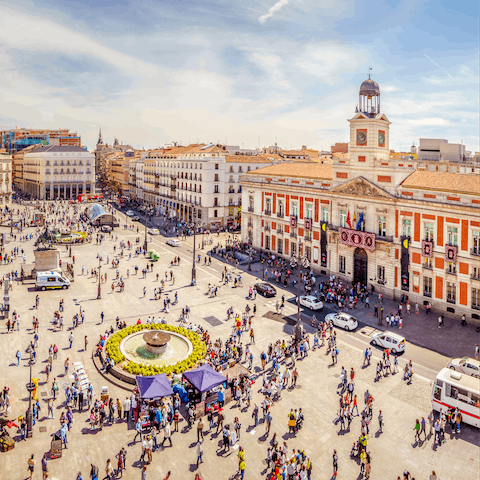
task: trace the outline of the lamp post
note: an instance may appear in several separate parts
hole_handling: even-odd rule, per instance
[[[195,264],[196,258],[195,260],[196,252],[196,211],[194,208],[193,213],[193,218],[192,216],[193,224],[193,231],[194,235],[193,244],[193,253],[192,272],[192,285],[195,285],[196,281],[196,268]]]
[[[298,244],[298,254],[291,259],[290,264],[294,269],[295,265],[298,267],[298,275],[297,280],[298,284],[297,295],[297,324],[300,324],[300,296],[301,290],[300,286],[301,282],[301,267],[307,268],[309,265],[309,259],[304,256],[300,255],[302,245],[300,241]]]
[[[28,364],[29,364],[29,382],[26,386],[27,390],[29,393],[29,406],[26,419],[27,427],[27,438],[31,438],[33,434],[33,422],[32,399],[32,392],[36,389],[35,385],[32,381],[32,367],[34,363],[32,348],[29,346],[29,352],[30,356]]]
[[[145,208],[145,232],[144,247],[144,254],[146,254],[148,246],[147,243],[147,225],[148,221],[147,216],[147,208]]]
[[[383,287],[387,282],[387,280],[383,279],[379,279],[378,282],[381,286],[379,298],[379,307],[378,316],[379,322],[378,320],[378,325],[383,325],[383,312],[382,308],[383,302]]]
[[[99,257],[99,264],[98,281],[98,288],[97,299],[101,299],[101,257]]]
[[[11,225],[10,236],[13,237],[13,211],[11,211],[10,215],[11,221]]]

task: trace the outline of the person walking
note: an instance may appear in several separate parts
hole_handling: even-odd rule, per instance
[[[30,458],[27,461],[27,468],[30,474],[29,479],[32,479],[36,462],[34,458],[34,454],[32,454]]]
[[[171,433],[170,423],[167,422],[164,428],[164,438],[161,445],[163,446],[165,442],[166,441],[168,440],[170,444],[170,446],[172,446]]]
[[[270,431],[272,420],[272,416],[270,412],[268,410],[267,412],[264,418],[265,418],[266,430],[265,436],[268,437]]]
[[[199,463],[203,463],[203,443],[202,441],[198,441],[197,444],[197,465],[198,467]]]
[[[424,434],[424,442],[426,439],[426,421],[424,417],[422,416],[420,424],[421,424],[421,428],[419,434],[419,440],[422,433]]]
[[[382,433],[383,433],[383,415],[382,410],[379,410],[378,418],[379,426],[379,432]]]
[[[333,462],[333,476],[336,477],[338,472],[338,456],[336,450],[334,449],[332,458]]]
[[[203,435],[203,431],[204,425],[202,419],[203,418],[200,418],[197,424],[197,442],[199,442],[204,439]]]

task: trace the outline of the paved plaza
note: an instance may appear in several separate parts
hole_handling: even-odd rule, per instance
[[[125,281],[125,292],[111,291],[111,282],[116,272],[105,261],[117,258],[120,239],[131,240],[135,246],[136,231],[124,230],[123,226],[115,230],[112,240],[73,247],[72,252],[75,257],[75,280],[68,291],[36,292],[32,286],[15,282],[11,294],[12,309],[21,315],[20,331],[7,334],[4,319],[1,323],[0,387],[10,386],[11,414],[0,413],[0,418],[12,419],[25,413],[28,403],[27,384],[29,371],[25,349],[33,337],[32,317],[40,318],[38,360],[33,369],[33,376],[40,379],[39,396],[42,408],[31,439],[17,443],[14,450],[0,454],[0,480],[27,478],[27,460],[33,452],[37,461],[34,478],[41,478],[40,461],[44,453],[49,451],[51,438],[60,428],[59,420],[66,398],[61,391],[55,406],[55,419],[46,419],[51,382],[56,376],[62,384],[64,359],[82,362],[98,398],[103,386],[108,386],[111,398],[123,399],[131,393],[110,383],[95,369],[92,359],[92,348],[107,327],[114,326],[117,315],[129,325],[150,315],[166,317],[169,324],[177,325],[182,308],[187,304],[191,309],[190,320],[208,330],[212,339],[226,339],[232,332],[232,320],[226,321],[226,310],[232,305],[238,314],[245,309],[247,290],[258,279],[247,272],[242,273],[245,286],[238,288],[221,284],[221,273],[225,265],[215,258],[209,267],[197,263],[197,286],[190,287],[192,238],[188,238],[181,250],[166,246],[162,236],[151,239],[161,258],[144,280],[140,272],[148,262],[142,255],[122,258],[118,268]],[[336,448],[339,458],[338,479],[359,479],[360,463],[349,455],[352,444],[360,435],[360,417],[354,417],[350,431],[342,431],[337,419],[341,367],[356,370],[355,390],[362,410],[364,393],[368,388],[375,400],[367,447],[372,456],[372,479],[395,480],[406,469],[417,479],[427,479],[434,469],[439,479],[480,479],[480,437],[477,429],[465,425],[460,435],[451,435],[447,426],[447,441],[440,447],[433,446],[433,437],[418,445],[414,439],[415,418],[427,417],[431,410],[432,375],[415,375],[411,386],[403,382],[401,373],[374,382],[376,360],[381,352],[375,349],[371,367],[362,369],[363,353],[371,326],[364,322],[364,341],[361,334],[338,332],[339,357],[337,365],[331,366],[331,356],[325,354],[325,347],[309,352],[306,358],[297,362],[299,377],[296,387],[282,391],[282,399],[272,405],[273,420],[270,435],[266,436],[264,422],[253,428],[252,407],[262,401],[260,376],[254,384],[252,406],[241,411],[232,403],[225,405],[226,424],[239,416],[242,426],[239,444],[246,450],[246,478],[265,478],[267,449],[275,432],[280,443],[287,442],[289,454],[294,449],[304,449],[313,464],[312,479],[332,479],[332,451]],[[80,470],[84,479],[89,479],[90,463],[98,465],[102,479],[106,461],[109,457],[116,466],[115,456],[124,445],[127,450],[127,468],[123,478],[141,479],[141,442],[131,443],[135,434],[134,425],[120,422],[93,431],[89,428],[87,412],[79,413],[75,410],[73,427],[68,434],[68,449],[64,450],[62,458],[49,460],[50,479],[74,480]],[[196,428],[188,429],[182,417],[179,432],[172,435],[173,445],[154,452],[153,461],[147,468],[147,479],[163,479],[169,470],[172,479],[193,480],[197,472],[203,480],[230,479],[235,473],[238,465],[237,450],[224,451],[221,445],[222,437],[213,431],[205,435],[203,464],[196,466]],[[257,304],[257,313],[253,320],[255,344],[251,345],[256,373],[260,371],[260,354],[272,341],[289,338],[293,328],[273,315],[276,300],[258,296],[250,305]],[[172,297],[177,290],[179,301],[168,314],[160,313],[164,303],[153,299],[157,271],[162,279],[171,269],[175,274],[175,284],[166,281],[166,290]],[[292,409],[302,408],[306,417],[303,427],[295,436],[288,433],[287,414]],[[103,258],[101,272],[108,275],[108,281],[102,285],[102,298],[97,301],[97,281],[88,274],[82,275],[82,264],[88,271],[99,266],[98,254]],[[53,314],[63,297],[65,301],[65,328],[62,333],[52,327]],[[75,329],[73,347],[69,349],[68,337],[72,318],[81,308],[85,310],[85,323]],[[44,372],[50,344],[56,344],[59,350],[48,385]],[[25,250],[28,264],[33,261],[33,242],[16,242],[12,239],[6,246],[7,251],[16,246]],[[0,265],[0,275],[13,270],[20,271],[21,255],[12,265]],[[218,296],[210,299],[206,294],[209,283],[220,286]],[[379,432],[377,417],[379,409],[383,411],[385,427]],[[295,315],[296,306],[287,301],[284,315]],[[400,371],[408,359],[410,344],[399,362]],[[171,259],[180,252],[181,266],[170,266]],[[293,294],[277,286],[277,299],[284,293],[288,300]],[[62,262],[71,261],[65,248],[60,247]],[[14,357],[18,348],[23,353],[19,368]],[[214,242],[225,242],[225,235],[215,236]],[[40,299],[38,311],[34,307],[37,293]],[[84,350],[84,335],[89,339],[88,349]],[[101,311],[105,314],[104,324],[99,323]],[[21,436],[11,429],[11,433],[18,441]],[[139,274],[135,275],[135,265],[139,266]],[[251,273],[259,273],[257,265]]]

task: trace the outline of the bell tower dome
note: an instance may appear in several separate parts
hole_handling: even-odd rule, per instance
[[[362,83],[360,87],[359,94],[359,102],[357,110],[371,117],[374,117],[380,113],[380,90],[379,85],[375,81],[371,79],[371,72],[368,75],[369,78]],[[369,70],[371,71],[371,67]]]

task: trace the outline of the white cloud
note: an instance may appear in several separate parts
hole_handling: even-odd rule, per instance
[[[409,123],[413,125],[428,126],[444,126],[449,125],[449,123],[446,119],[435,117],[427,117],[425,118],[417,118],[409,120]]]
[[[258,18],[258,21],[262,24],[264,24],[269,18],[273,17],[274,13],[278,11],[284,6],[288,4],[289,0],[278,0],[268,11],[268,13],[263,15]]]

